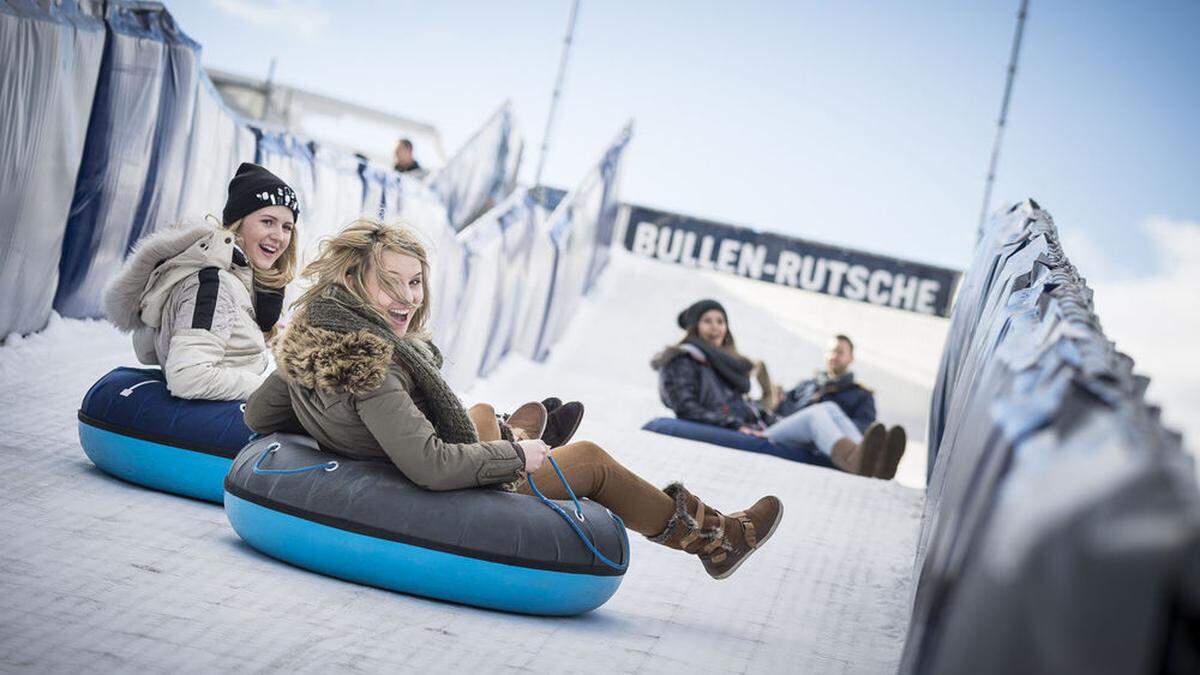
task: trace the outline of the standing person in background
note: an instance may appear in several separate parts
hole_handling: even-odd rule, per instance
[[[840,334],[834,337],[829,346],[825,370],[785,393],[780,390],[776,392],[780,401],[774,412],[781,419],[766,430],[766,437],[774,443],[788,447],[813,443],[822,452],[830,456],[835,466],[851,473],[885,479],[893,478],[906,446],[906,434],[902,426],[896,426],[888,430],[877,421],[873,392],[856,381],[850,367],[854,360],[854,344],[848,336]]]
[[[399,172],[410,175],[417,178],[423,178],[427,173],[416,160],[413,155],[413,144],[408,138],[402,138],[397,143],[394,152],[394,169]]]
[[[282,311],[284,287],[293,279],[297,262],[296,222],[300,210],[294,190],[272,173],[259,165],[243,162],[229,185],[220,227],[209,224],[160,230],[141,240],[104,292],[105,316],[120,329],[133,332],[134,349],[141,363],[161,366],[171,395],[185,399],[244,400],[264,381],[269,363],[266,344]]]

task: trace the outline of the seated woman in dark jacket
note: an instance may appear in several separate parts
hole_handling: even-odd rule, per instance
[[[650,365],[659,371],[659,388],[661,400],[682,419],[711,424],[779,442],[767,427],[777,429],[777,417],[770,409],[748,399],[751,375],[765,372],[761,364],[755,364],[737,351],[724,308],[716,300],[707,299],[696,302],[679,314],[677,322],[686,332],[685,339],[655,356]],[[820,446],[838,469],[864,476],[872,476],[883,449],[884,437],[882,429],[870,429],[864,434],[832,435],[827,448]],[[775,388],[765,378],[760,380],[766,392]]]
[[[773,414],[749,400],[750,380],[756,365],[737,351],[724,308],[716,300],[706,299],[695,303],[679,314],[677,324],[686,331],[685,337],[676,345],[669,346],[654,357],[650,365],[659,372],[659,393],[664,405],[673,410],[679,418],[718,426],[760,436],[767,425],[774,421]]]
[[[279,367],[249,399],[245,412],[247,426],[261,434],[279,431],[305,431],[328,450],[352,457],[388,460],[417,486],[438,491],[489,487],[532,495],[528,474],[552,500],[569,497],[546,457],[552,449],[540,438],[504,440],[490,408],[465,410],[438,370],[443,360],[423,327],[432,302],[425,284],[430,272],[425,249],[409,229],[360,219],[323,245],[320,254],[303,273],[313,284],[297,302],[298,310],[274,349]],[[711,577],[726,578],[774,532],[783,514],[779,498],[766,496],[746,510],[726,515],[707,507],[677,482],[661,490],[641,479],[593,442],[573,442],[553,450],[554,459],[578,496],[589,497],[615,512],[629,527],[656,542],[698,555]]]

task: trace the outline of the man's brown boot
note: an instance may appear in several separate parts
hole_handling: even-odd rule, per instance
[[[726,516],[704,504],[679,483],[673,483],[663,490],[675,500],[676,509],[662,533],[648,538],[652,541],[699,556],[708,574],[717,580],[729,577],[751,554],[771,537],[782,519],[783,504],[776,496],[765,496],[749,508]]]
[[[871,477],[875,475],[876,468],[884,449],[886,438],[886,431],[884,425],[876,422],[870,425],[864,434],[861,442],[856,444],[848,438],[843,438],[836,441],[831,451],[831,459],[836,468],[849,473],[862,476]]]
[[[906,432],[902,426],[897,425],[887,430],[885,437],[885,446],[874,472],[874,477],[886,480],[890,480],[894,478],[900,461],[906,449]]]

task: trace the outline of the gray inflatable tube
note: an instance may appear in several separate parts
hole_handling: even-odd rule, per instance
[[[310,437],[276,434],[253,441],[236,456],[224,483],[224,508],[235,531],[250,545],[271,556],[310,570],[358,583],[465,604],[526,614],[573,615],[596,609],[617,591],[629,560],[628,538],[620,521],[601,505],[585,500],[544,503],[536,497],[481,488],[437,493],[414,486],[391,463],[357,460],[321,451]]]

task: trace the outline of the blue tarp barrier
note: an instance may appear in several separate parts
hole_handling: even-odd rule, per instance
[[[1050,215],[1030,200],[992,221],[961,287],[932,404],[930,445],[936,447],[918,544],[913,612],[901,667],[901,673],[1191,672],[1200,666],[1200,497],[1193,460],[1182,451],[1180,435],[1161,427],[1158,410],[1143,399],[1147,381],[1104,335],[1092,306],[1092,292],[1064,254]]]
[[[489,325],[489,334],[480,363],[479,376],[486,377],[512,351],[518,331],[522,307],[521,302],[527,295],[528,280],[525,264],[529,258],[536,230],[535,223],[539,209],[532,195],[524,190],[519,190],[494,209],[494,215],[488,213],[482,218],[494,217],[500,226],[501,244],[496,295],[500,300],[494,308]]]
[[[550,346],[560,339],[584,294],[590,290],[596,277],[606,264],[616,218],[615,183],[619,173],[619,164],[623,150],[631,138],[633,124],[628,124],[619,134],[600,162],[558,206],[550,217],[547,229],[552,252],[547,286],[534,292],[545,294],[542,317],[536,315],[537,297],[531,301],[532,319],[537,327],[537,336],[533,343],[531,357],[542,361],[548,356]]]
[[[105,31],[102,19],[84,11],[72,0],[45,6],[13,0],[0,0],[0,93],[0,182],[0,339],[12,332],[27,333],[43,329],[50,314],[59,275],[59,266],[67,220],[84,147],[104,47]]]
[[[449,334],[442,332],[441,347],[447,356],[443,373],[452,387],[462,388],[468,386],[478,375],[486,346],[491,336],[492,313],[506,301],[500,294],[499,277],[500,269],[505,263],[501,256],[503,240],[499,224],[494,218],[474,223],[459,240],[464,254],[462,261],[461,289],[457,294],[457,302],[451,309],[453,318],[448,321]]]
[[[313,165],[315,179],[313,201],[304,214],[301,236],[307,242],[317,242],[321,238],[336,234],[361,214],[363,206],[364,183],[360,169],[362,162],[355,156],[328,150],[317,145]],[[316,252],[315,246],[307,245],[303,250]]]
[[[583,294],[590,293],[595,283],[608,264],[620,209],[620,203],[617,195],[619,186],[622,154],[632,135],[633,126],[631,121],[621,132],[617,139],[606,153],[599,167],[599,184],[583,207],[588,210],[588,218],[595,221],[595,244],[584,280]]]
[[[105,12],[108,35],[60,261],[60,281],[53,306],[66,317],[101,317],[100,296],[109,278],[116,272],[128,251],[141,236],[178,218],[178,205],[186,148],[198,80],[198,45],[180,31],[167,11],[157,3],[109,3]]]
[[[252,131],[230,110],[226,107],[209,79],[205,76],[200,80],[190,132],[186,135],[189,146],[183,180],[183,190],[178,211],[181,220],[191,222],[200,220],[211,214],[219,218],[226,198],[228,183],[241,163],[253,161],[255,157],[256,139]]]
[[[440,344],[450,355],[444,372],[452,385],[465,386],[484,373],[487,364],[493,367],[508,351],[521,301],[524,272],[521,264],[532,238],[532,225],[529,212],[527,191],[520,189],[491,211],[478,219],[457,236],[464,251],[463,286],[453,320],[456,328],[452,342]]]
[[[363,182],[362,215],[369,217],[378,218],[382,217],[385,192],[389,177],[392,172],[376,165],[370,164],[364,161],[360,165],[360,174]]]
[[[394,171],[386,171],[382,185],[382,202],[380,208],[381,217],[386,221],[391,222],[401,217],[402,212],[405,207],[405,199],[411,192],[415,196],[426,199],[430,202],[437,203],[441,213],[432,214],[432,218],[437,219],[439,229],[443,221],[448,222],[444,207],[417,178],[406,178]]]
[[[421,181],[392,172],[385,186],[385,222],[400,221],[415,230],[425,242],[434,276],[431,290],[435,299],[430,328],[439,343],[454,344],[458,330],[472,330],[470,325],[460,325],[458,319],[461,315],[467,276],[465,247],[457,238],[439,198]],[[457,358],[452,350],[444,355],[448,364]]]
[[[429,184],[445,205],[450,223],[457,230],[461,230],[505,198],[514,188],[522,154],[523,142],[515,126],[511,103],[503,104],[473,137],[455,154],[453,158],[429,180]]]

